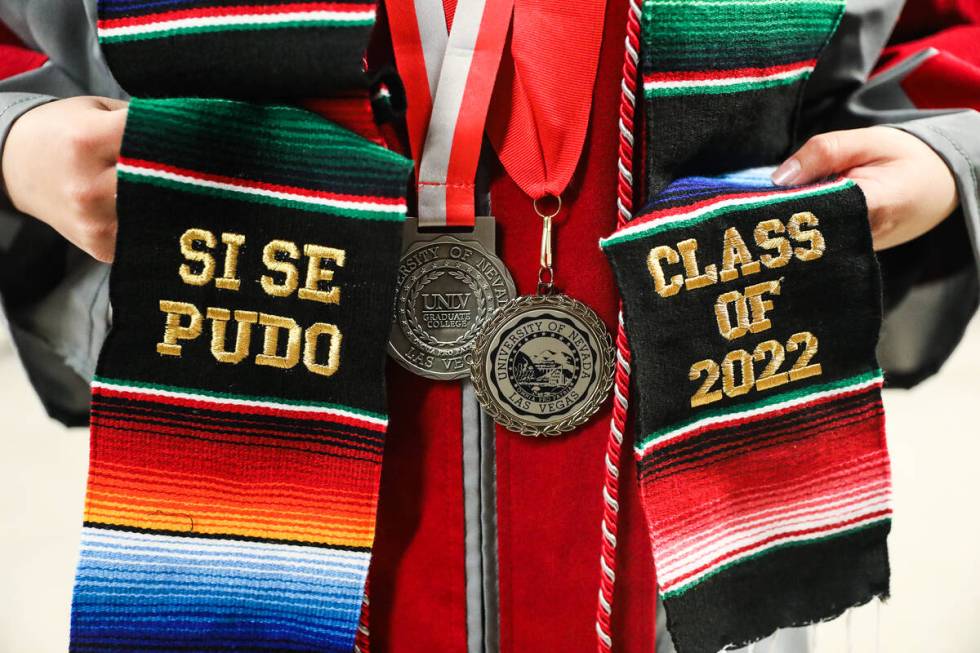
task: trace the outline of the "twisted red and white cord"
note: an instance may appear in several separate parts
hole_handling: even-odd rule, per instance
[[[610,653],[612,649],[612,619],[614,592],[616,577],[616,554],[618,533],[620,465],[628,408],[630,365],[630,353],[620,305],[616,340],[617,358],[615,374],[613,408],[606,451],[603,493],[604,508],[601,526],[602,540],[600,563],[601,570],[596,621],[598,653]],[[626,224],[632,218],[633,202],[633,181],[634,125],[639,57],[640,7],[636,0],[630,0],[627,21],[623,71],[620,94],[617,202],[617,228]]]

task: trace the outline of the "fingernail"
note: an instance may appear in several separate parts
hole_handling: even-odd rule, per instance
[[[791,184],[799,178],[802,169],[798,160],[794,158],[790,158],[783,162],[773,173],[771,177],[773,182],[777,185],[783,186]]]

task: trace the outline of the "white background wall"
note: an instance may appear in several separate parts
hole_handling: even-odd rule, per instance
[[[976,320],[959,350],[938,377],[910,392],[887,392],[885,399],[895,486],[895,523],[890,539],[894,598],[880,608],[873,604],[815,630],[818,653],[971,653],[980,651],[980,516],[976,506],[980,493],[980,320]],[[0,342],[0,653],[59,653],[66,650],[71,586],[75,565],[87,462],[87,431],[80,429],[66,430],[46,418],[7,342]]]

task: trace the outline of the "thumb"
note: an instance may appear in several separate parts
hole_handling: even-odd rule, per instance
[[[108,111],[114,111],[127,108],[128,106],[128,101],[107,97],[98,97],[96,99],[98,104],[104,109]]]
[[[115,100],[110,100],[114,103],[118,103],[118,106],[99,113],[95,128],[100,136],[99,141],[102,145],[99,149],[102,156],[108,161],[115,162],[119,156],[128,113],[127,109],[128,103]]]
[[[869,152],[873,151],[874,139],[867,129],[828,132],[812,137],[794,154],[780,165],[772,175],[773,182],[781,186],[807,184],[844,171],[868,162]]]

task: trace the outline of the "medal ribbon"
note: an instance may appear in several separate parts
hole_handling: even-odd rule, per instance
[[[475,177],[490,98],[504,46],[513,8],[513,0],[460,0],[452,27],[447,37],[445,12],[440,0],[387,0],[395,58],[409,97],[407,122],[411,152],[417,163],[419,225],[425,227],[472,227],[475,223]]]
[[[536,200],[549,196],[559,197],[568,185],[580,158],[587,130],[604,24],[605,0],[576,0],[557,3],[546,0],[514,0],[514,17],[510,49],[503,55],[486,125],[489,139],[508,174],[527,195]]]

